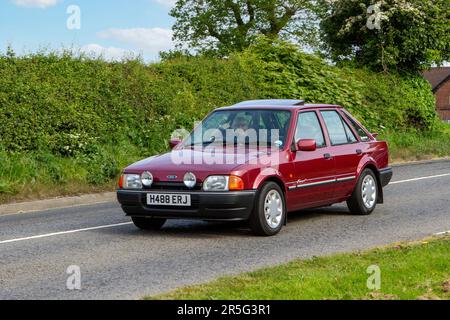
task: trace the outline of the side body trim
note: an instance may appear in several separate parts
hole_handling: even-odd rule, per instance
[[[356,179],[356,176],[350,176],[348,177],[331,179],[310,183],[297,183],[296,185],[292,185],[288,187],[288,190],[291,191],[299,189],[301,189],[313,187],[330,184],[335,183],[339,183],[344,182],[351,181]]]

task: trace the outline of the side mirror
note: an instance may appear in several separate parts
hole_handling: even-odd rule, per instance
[[[379,135],[379,133],[372,133],[371,135],[376,139]]]
[[[170,148],[173,149],[177,147],[182,141],[179,139],[171,139],[169,142]]]
[[[316,140],[312,139],[304,139],[298,141],[296,147],[297,147],[297,151],[304,151],[309,152],[316,151],[317,149],[317,145]]]

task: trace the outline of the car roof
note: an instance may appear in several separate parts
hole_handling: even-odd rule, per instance
[[[282,110],[295,110],[328,108],[342,108],[341,106],[329,104],[305,104],[304,100],[288,99],[274,99],[270,100],[258,100],[244,101],[231,106],[215,109],[218,110],[239,110],[256,109],[260,109],[275,110],[273,109]]]

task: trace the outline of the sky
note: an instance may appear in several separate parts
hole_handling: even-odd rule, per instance
[[[173,18],[168,15],[176,0],[0,0],[0,50],[4,52],[7,46],[11,46],[17,54],[24,54],[45,49],[57,50],[61,48],[71,48],[95,55],[100,55],[109,60],[120,60],[123,56],[136,55],[142,55],[146,61],[157,61],[159,52],[173,48],[171,27],[174,22]]]

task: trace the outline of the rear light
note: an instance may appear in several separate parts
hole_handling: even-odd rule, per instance
[[[244,190],[244,182],[241,177],[235,176],[230,176],[229,181],[229,190],[232,191],[237,191]]]

